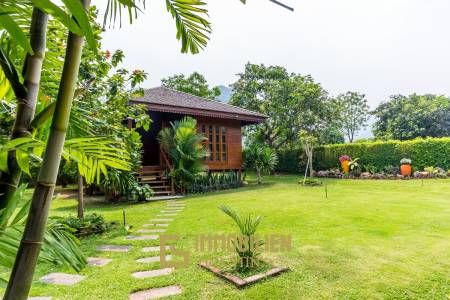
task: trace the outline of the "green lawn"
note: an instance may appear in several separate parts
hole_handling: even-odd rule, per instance
[[[186,209],[177,216],[168,229],[168,233],[177,233],[183,238],[177,242],[177,247],[191,250],[191,259],[189,268],[177,270],[170,275],[157,278],[135,279],[129,275],[133,272],[158,267],[158,263],[146,265],[136,263],[134,259],[147,256],[139,249],[144,246],[158,245],[156,241],[124,241],[125,230],[118,230],[99,236],[83,239],[83,248],[88,256],[112,257],[114,261],[103,268],[89,267],[81,273],[89,277],[73,287],[49,286],[34,281],[32,295],[53,296],[53,299],[127,299],[129,293],[137,290],[179,283],[183,288],[183,294],[173,299],[399,299],[450,299],[450,180],[426,180],[423,187],[419,180],[398,181],[328,180],[328,200],[322,187],[302,187],[297,184],[298,176],[267,177],[264,185],[247,187],[234,190],[217,192],[186,198]],[[198,267],[197,263],[202,260],[220,256],[225,254],[200,253],[194,249],[195,235],[213,233],[231,233],[236,231],[232,221],[217,208],[222,203],[240,211],[263,215],[264,220],[260,228],[260,234],[283,233],[292,235],[293,250],[287,253],[264,253],[267,259],[291,269],[288,273],[240,290]],[[128,223],[136,230],[151,219],[166,205],[165,201],[135,205],[88,205],[87,211],[101,213],[109,220],[121,220],[122,209],[126,210]],[[95,247],[101,244],[132,244],[135,248],[129,253],[108,254],[95,252]],[[76,210],[75,200],[55,200],[52,206],[52,215],[74,214]],[[51,271],[65,271],[48,266],[39,266],[35,279]]]

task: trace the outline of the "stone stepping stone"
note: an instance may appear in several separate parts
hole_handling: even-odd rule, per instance
[[[29,297],[26,299],[31,300],[52,300],[52,297],[38,296],[36,297]]]
[[[104,245],[96,247],[98,248],[96,249],[100,251],[117,252],[128,252],[131,250],[131,246],[125,245]]]
[[[156,277],[166,275],[168,275],[174,271],[174,268],[162,268],[164,269],[160,269],[145,271],[143,271],[132,273],[132,276],[135,278],[140,279],[152,277]]]
[[[64,285],[73,285],[85,279],[85,276],[79,275],[70,274],[62,273],[50,273],[40,278],[39,281],[49,284]]]
[[[159,252],[160,250],[160,246],[149,246],[151,247],[146,247],[142,248],[141,252]],[[165,250],[169,250],[170,248],[169,246],[165,246]]]
[[[162,224],[156,223],[153,223],[149,224],[143,224],[143,227],[167,227],[170,225],[168,224],[164,224],[160,223]]]
[[[181,210],[164,210],[160,211],[160,213],[177,213],[183,211]]]
[[[175,219],[167,218],[160,218],[156,219],[152,219],[149,221],[156,222],[170,222],[174,220]]]
[[[127,240],[135,240],[139,241],[146,240],[156,240],[160,237],[157,235],[148,235],[138,236],[130,235],[125,238]]]
[[[180,203],[176,203],[170,204],[170,203],[165,206],[167,207],[180,207],[184,208],[185,206],[185,204]]]
[[[160,256],[155,256],[151,257],[147,257],[138,259],[136,261],[140,263],[149,263],[160,262]],[[167,261],[172,260],[172,255],[166,255],[166,259]]]
[[[169,286],[158,288],[154,288],[147,290],[140,291],[129,295],[129,300],[148,300],[177,295],[182,293],[182,289],[180,286],[176,285],[171,285],[173,286]]]
[[[138,233],[161,233],[166,231],[166,229],[141,229],[136,231]]]
[[[178,214],[176,213],[168,213],[164,214],[158,214],[155,216],[162,217],[168,217],[175,216]]]
[[[112,261],[112,259],[101,258],[89,257],[87,259],[88,264],[92,266],[97,266],[102,267],[106,265]]]

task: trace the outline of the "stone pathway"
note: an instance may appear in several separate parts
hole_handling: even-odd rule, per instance
[[[129,300],[145,300],[154,299],[176,295],[182,293],[182,288],[178,285],[173,285],[164,287],[150,289],[136,292],[129,295]],[[157,218],[149,220],[154,223],[148,224],[143,224],[143,227],[153,227],[153,229],[140,229],[135,232],[139,233],[162,232],[166,230],[154,227],[169,227],[170,223],[175,219],[171,218]],[[153,269],[131,273],[133,277],[138,279],[165,276],[171,274],[174,270],[174,268],[164,268],[160,269]],[[172,201],[167,203],[166,208],[160,211],[157,217],[174,217],[184,209],[184,202],[180,205]],[[155,263],[160,262],[160,255],[156,256],[152,256],[142,258],[135,260],[139,263]],[[141,252],[149,252],[160,253],[160,246],[151,246],[142,248]],[[167,261],[172,259],[172,255],[169,254],[165,256]],[[170,250],[169,246],[165,246],[165,250]]]
[[[139,241],[148,240],[155,240],[159,239],[159,236],[157,235],[145,235],[141,236],[129,235],[124,238],[127,240],[135,240]]]
[[[104,245],[96,247],[98,248],[96,249],[100,251],[113,252],[128,252],[131,250],[131,246],[119,245]]]
[[[148,257],[137,259],[136,261],[140,263],[149,263],[160,262],[160,256],[151,256],[153,257]],[[166,255],[166,261],[172,260],[172,255]]]
[[[79,275],[70,274],[62,273],[50,273],[40,278],[39,281],[49,284],[66,285],[73,285],[79,282],[84,279],[85,279],[85,276]]]
[[[151,220],[152,224],[143,224],[142,227],[154,227],[150,229],[137,229],[136,234],[144,234],[142,235],[127,235],[124,240],[136,241],[158,240],[160,235],[154,234],[148,235],[148,233],[162,233],[166,232],[166,228],[153,228],[156,227],[168,227],[175,216],[185,208],[185,203],[172,200],[168,201],[165,209],[161,210],[157,217],[173,217],[171,218],[156,218]],[[178,285],[167,286],[134,292],[129,295],[129,300],[144,300],[155,299],[177,295],[182,293],[182,287]],[[39,281],[49,284],[64,285],[73,285],[85,279],[86,276],[62,273],[50,273],[40,278]],[[162,268],[160,269],[153,269],[134,272],[130,275],[136,279],[140,279],[170,275],[174,270],[174,268]],[[155,254],[159,254],[161,250],[159,246],[148,246],[142,248],[141,251],[147,253],[153,253],[154,256],[144,257],[136,259],[136,263],[149,264],[160,262],[160,256]],[[99,251],[106,252],[115,252],[122,253],[131,252],[132,245],[102,245],[95,248]],[[87,260],[89,266],[103,267],[112,262],[114,259],[97,257],[88,257]],[[52,300],[52,297],[40,296],[38,297],[29,297],[28,300]],[[165,258],[168,261],[173,259],[172,255],[166,253]],[[164,251],[170,250],[170,246],[165,246]]]
[[[159,252],[160,250],[160,246],[152,246],[150,247],[146,247],[142,248],[141,252]],[[170,248],[169,246],[165,246],[165,250],[169,250]]]
[[[96,266],[101,267],[105,266],[106,265],[112,261],[112,259],[101,258],[89,257],[87,259],[88,265]]]
[[[164,269],[159,269],[146,271],[142,271],[133,273],[132,276],[135,278],[142,279],[152,277],[156,277],[166,275],[168,275],[174,271],[174,268],[162,268]]]
[[[140,229],[135,232],[139,233],[161,233],[166,231],[166,229]]]
[[[171,285],[173,286],[168,286],[159,288],[155,288],[147,290],[136,292],[132,294],[130,294],[129,299],[130,300],[145,300],[156,299],[164,297],[172,296],[176,295],[181,294],[182,290],[181,286],[175,285]]]

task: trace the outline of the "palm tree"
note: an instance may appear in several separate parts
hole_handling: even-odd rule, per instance
[[[257,143],[253,143],[247,148],[243,150],[244,166],[247,169],[255,169],[257,176],[257,183],[261,184],[262,173],[269,173],[274,170],[278,162],[278,159],[276,154],[272,149],[267,146]]]
[[[173,169],[170,174],[173,178],[178,188],[184,193],[188,184],[194,180],[197,175],[205,171],[205,166],[202,159],[207,155],[201,142],[205,141],[205,137],[197,133],[196,129],[197,121],[190,117],[185,117],[178,121],[171,122],[171,126],[166,128],[162,129],[158,135],[159,142],[164,151],[168,153],[173,165]]]

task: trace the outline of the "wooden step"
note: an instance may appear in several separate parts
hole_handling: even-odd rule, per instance
[[[169,186],[165,185],[163,186],[149,186],[154,190],[158,190],[163,189],[168,190],[166,189],[171,188]]]
[[[154,195],[170,195],[171,193],[171,191],[154,191]]]

